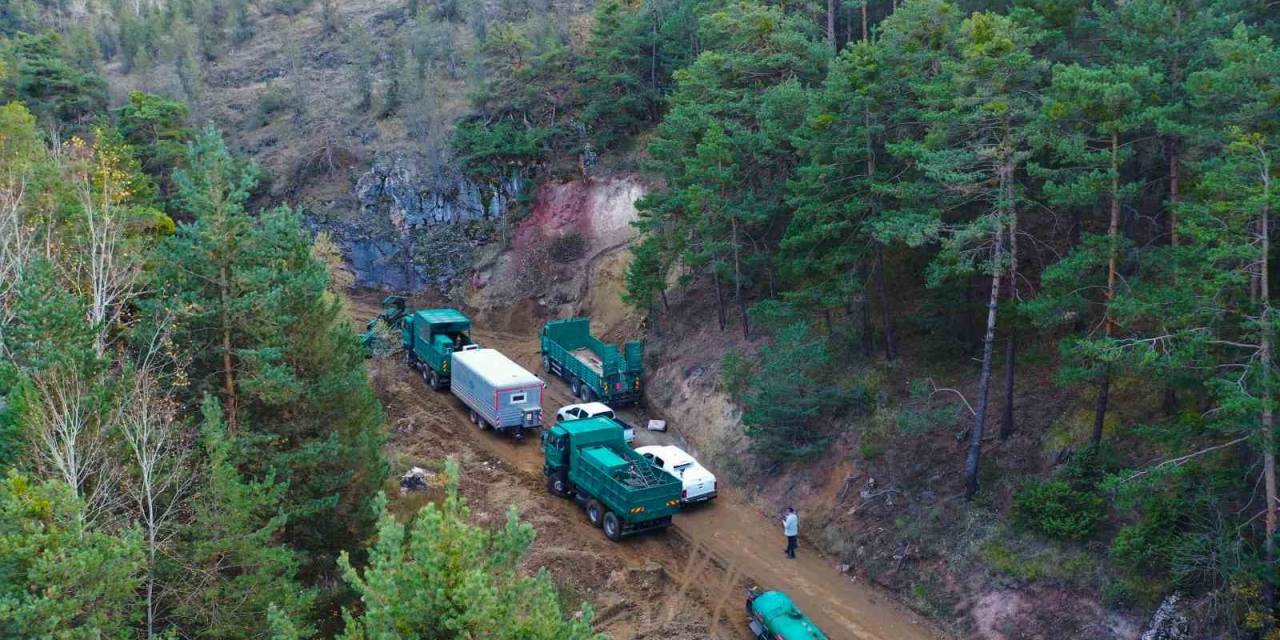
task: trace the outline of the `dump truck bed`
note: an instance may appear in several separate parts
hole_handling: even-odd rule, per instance
[[[598,376],[603,375],[603,363],[599,356],[590,349],[585,347],[570,351],[570,354],[579,360]]]
[[[626,445],[621,436],[621,427],[607,418],[599,417],[560,424],[571,433],[571,459],[569,478],[576,486],[582,487],[627,523],[636,523],[672,516],[678,509],[683,485],[679,480],[657,468],[652,463]],[[586,432],[607,426],[610,436],[606,439],[590,437]],[[575,431],[584,436],[576,441],[572,439]]]
[[[638,402],[641,392],[643,348],[640,342],[627,342],[623,351],[592,336],[588,319],[584,318],[548,321],[541,333],[541,346],[543,355],[552,372],[562,376],[578,389],[584,387],[589,393],[580,394],[585,400],[598,399],[617,406]]]

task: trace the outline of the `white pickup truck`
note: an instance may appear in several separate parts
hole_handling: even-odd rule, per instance
[[[609,418],[623,427],[624,433],[624,438],[627,443],[632,443],[635,438],[635,431],[634,427],[618,418],[613,410],[605,404],[600,402],[589,402],[564,406],[556,414],[557,423],[566,421],[583,419],[600,416]]]

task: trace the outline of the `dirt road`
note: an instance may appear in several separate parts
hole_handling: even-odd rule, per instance
[[[670,531],[634,536],[619,544],[609,543],[571,502],[549,496],[543,485],[541,452],[535,439],[521,443],[471,427],[460,403],[450,395],[433,392],[403,364],[388,359],[374,365],[375,384],[399,428],[393,445],[409,455],[460,455],[465,461],[478,459],[490,477],[478,499],[496,511],[513,502],[539,532],[529,568],[546,566],[565,588],[582,590],[598,606],[597,627],[615,640],[644,637],[737,639],[749,637],[742,612],[744,588],[749,585],[785,590],[833,640],[922,640],[942,637],[937,630],[889,598],[836,572],[833,561],[802,547],[798,561],[785,559],[780,525],[749,507],[729,478],[720,477],[720,496],[714,503],[680,513]],[[532,371],[540,372],[536,337],[481,330],[473,332],[482,345],[497,348]],[[562,381],[550,378],[543,404],[548,413],[573,401]],[[357,303],[354,314],[372,313],[372,305]]]

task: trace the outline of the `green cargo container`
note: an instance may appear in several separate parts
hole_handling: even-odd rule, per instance
[[[748,624],[753,635],[759,640],[828,640],[827,636],[806,616],[799,610],[785,593],[778,591],[768,591],[761,593],[751,590],[748,594],[746,607],[749,618]]]
[[[635,341],[626,343],[621,351],[615,346],[603,342],[591,335],[589,320],[585,318],[548,321],[540,333],[543,369],[546,373],[559,375],[569,383],[574,395],[585,401],[600,401],[615,407],[633,404],[640,399],[643,362],[643,344]]]
[[[596,417],[562,422],[543,433],[544,471],[550,492],[563,497],[572,497],[586,509],[589,520],[595,525],[603,528],[606,536],[615,541],[632,533],[669,526],[673,514],[680,508],[682,485],[678,479],[662,471],[625,444],[622,426],[609,418]]]
[[[404,317],[401,324],[403,345],[406,353],[406,363],[412,368],[420,371],[425,381],[435,390],[443,390],[449,387],[451,374],[450,365],[452,353],[475,344],[471,339],[469,333],[471,326],[470,320],[462,313],[454,309],[431,309],[417,311]]]

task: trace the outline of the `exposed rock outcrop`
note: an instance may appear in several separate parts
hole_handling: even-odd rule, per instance
[[[476,183],[450,167],[437,171],[424,170],[427,163],[410,156],[397,155],[375,159],[371,167],[356,182],[353,193],[358,209],[355,215],[346,221],[317,223],[331,231],[342,246],[354,272],[357,285],[412,293],[433,287],[446,289],[465,274],[466,266],[472,247],[486,239],[484,232],[470,229],[475,222],[506,217],[525,186],[521,176],[516,173],[497,184]]]

